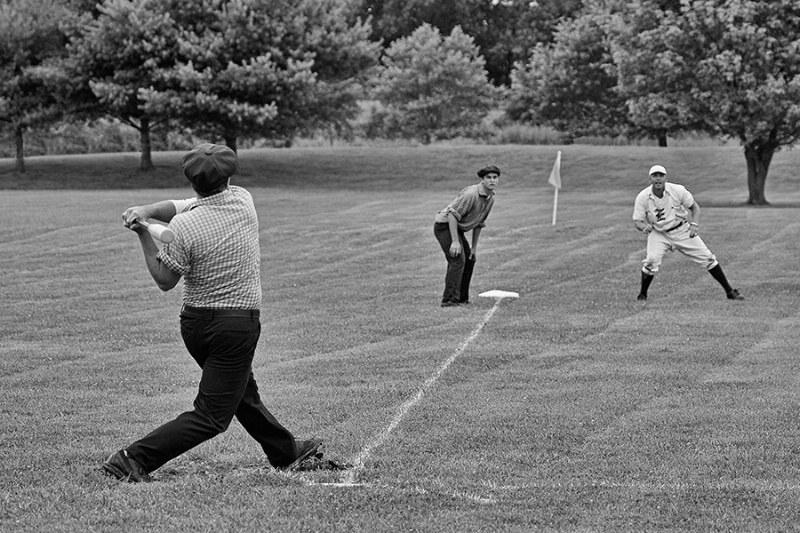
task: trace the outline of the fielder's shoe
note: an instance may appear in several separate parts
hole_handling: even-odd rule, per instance
[[[139,463],[129,456],[126,450],[120,450],[109,457],[102,467],[105,471],[114,476],[120,480],[131,482],[152,482],[151,477]]]
[[[727,298],[733,300],[742,300],[745,298],[739,293],[738,289],[733,289],[727,293]]]
[[[305,460],[313,456],[321,458],[323,454],[318,450],[323,443],[323,439],[319,438],[311,438],[313,439],[297,441],[298,455],[296,459],[290,464],[280,468],[286,470],[292,470]]]
[[[456,307],[460,305],[460,303],[459,302],[451,301],[446,301],[448,302],[443,302],[441,303],[441,307]]]
[[[637,300],[640,301],[646,301],[647,299],[647,295],[641,293],[637,296]]]

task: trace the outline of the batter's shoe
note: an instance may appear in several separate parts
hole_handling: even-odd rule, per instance
[[[323,454],[319,449],[323,443],[323,439],[319,438],[311,438],[313,439],[297,441],[298,455],[294,461],[285,467],[280,468],[284,470],[293,470],[305,460],[312,457],[322,458]]]
[[[744,300],[744,297],[739,293],[738,289],[732,289],[731,291],[727,292],[727,298],[733,300]]]
[[[120,450],[110,456],[102,466],[103,470],[120,480],[130,482],[152,482],[151,478],[144,468],[128,454],[126,450]]]
[[[647,295],[641,293],[637,296],[637,300],[640,301],[646,301],[647,299]]]

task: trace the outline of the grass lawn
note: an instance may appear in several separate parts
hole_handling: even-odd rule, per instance
[[[155,153],[156,172],[140,173],[137,154],[30,158],[25,176],[14,173],[12,160],[0,160],[0,387],[0,532],[427,531],[791,531],[800,529],[799,385],[800,287],[796,272],[800,234],[800,155],[790,151],[775,155],[766,192],[774,207],[748,207],[744,158],[739,148],[440,146],[413,148],[328,148],[242,151],[240,175],[232,180],[251,189],[260,215],[264,328],[254,367],[266,405],[298,436],[322,435],[329,456],[359,464],[353,472],[273,472],[256,443],[234,422],[228,431],[157,470],[152,484],[122,484],[99,473],[105,457],[190,407],[200,374],[182,345],[178,327],[180,289],[162,294],[148,276],[136,237],[121,225],[120,215],[127,206],[190,195],[176,153]],[[633,200],[653,163],[665,164],[672,179],[688,186],[701,206],[701,234],[747,300],[732,302],[708,274],[679,254],[668,255],[645,304],[635,301],[646,239],[630,223]],[[482,234],[470,307],[439,308],[446,263],[431,232],[434,217],[487,161],[503,169],[496,205]],[[546,182],[558,149],[564,153],[557,225],[551,225],[553,192]],[[490,288],[520,292],[520,299],[498,301],[476,297]]]

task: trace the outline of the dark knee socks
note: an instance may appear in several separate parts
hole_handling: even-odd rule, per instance
[[[731,291],[732,289],[721,267],[718,263],[714,268],[710,269],[709,268],[709,272],[715,280],[717,280],[726,292],[727,293]]]
[[[716,281],[722,286],[726,293],[730,292],[732,288],[727,279],[722,269],[721,265],[718,264],[713,268],[708,271]],[[641,288],[640,293],[646,297],[648,289],[653,280],[654,275],[642,272],[641,279]]]
[[[642,271],[641,280],[641,288],[640,292],[643,296],[647,296],[647,292],[649,287],[653,280],[654,276],[653,274],[648,274]]]

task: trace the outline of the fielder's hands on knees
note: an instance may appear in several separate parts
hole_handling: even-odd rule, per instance
[[[643,233],[648,234],[652,232],[653,228],[650,224],[645,223],[641,230]]]
[[[459,256],[462,252],[462,248],[460,242],[456,241],[452,242],[450,247],[449,252],[451,256],[455,257]]]

